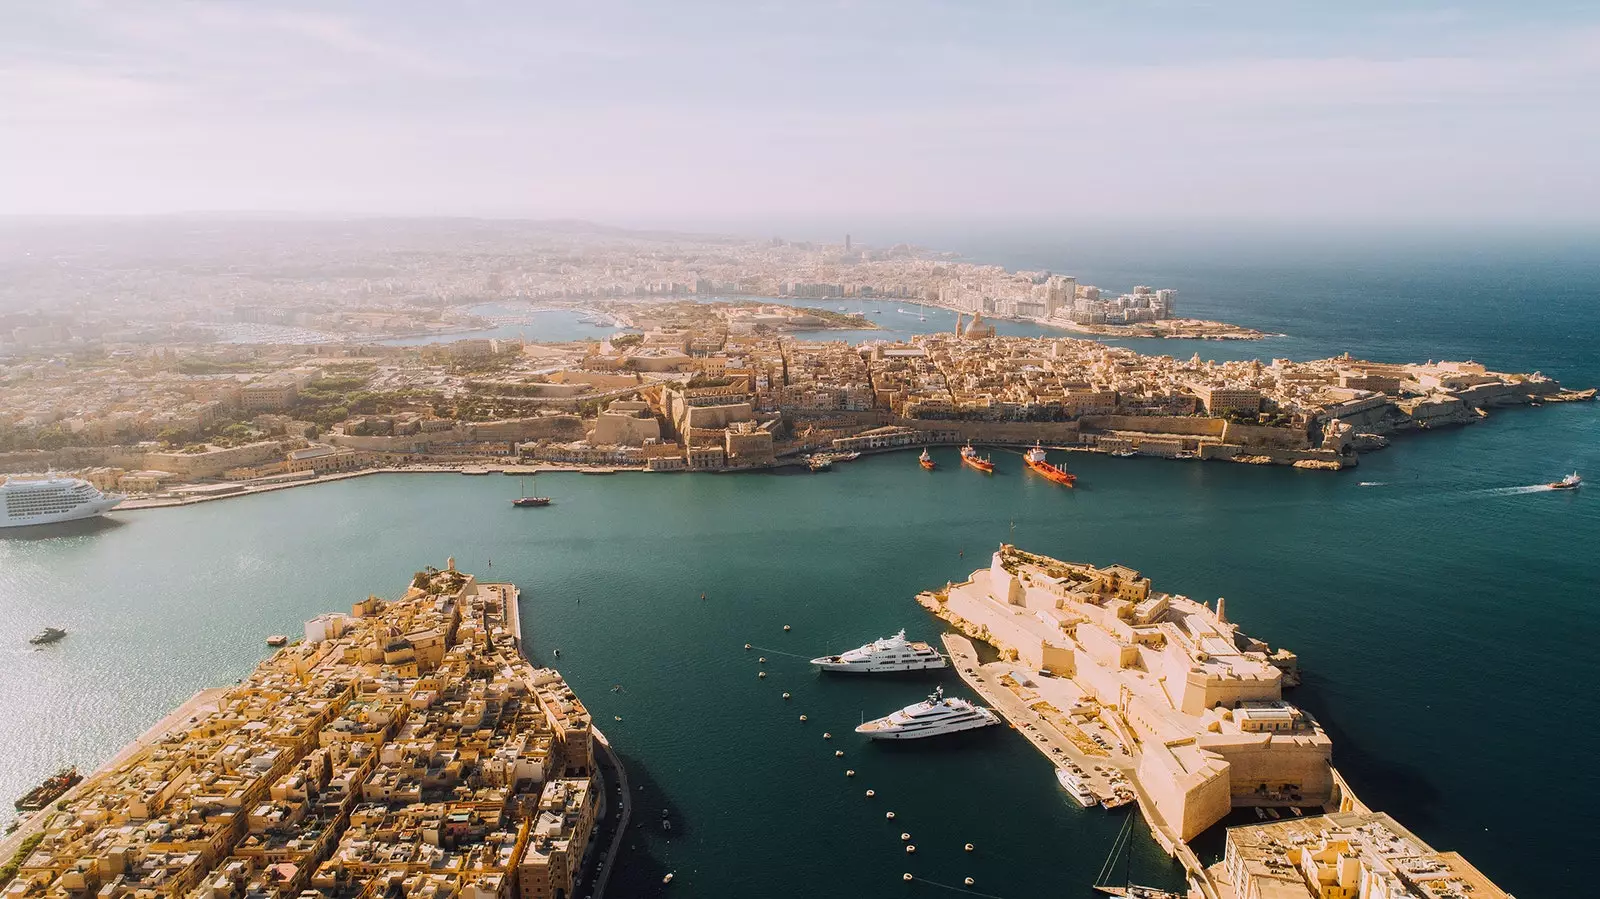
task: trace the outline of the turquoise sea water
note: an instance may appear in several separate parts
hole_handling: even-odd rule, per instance
[[[1335,760],[1360,794],[1442,849],[1457,849],[1518,896],[1578,894],[1588,815],[1600,792],[1589,751],[1599,735],[1592,608],[1600,581],[1600,507],[1595,496],[1535,489],[1565,471],[1600,472],[1600,406],[1588,404],[1499,411],[1483,424],[1403,439],[1346,473],[1069,456],[1081,487],[1068,492],[1021,473],[1018,458],[996,451],[1001,470],[991,478],[957,467],[953,451],[929,474],[904,453],[863,459],[825,474],[551,476],[540,484],[556,506],[514,510],[515,478],[386,475],[186,508],[117,514],[113,524],[67,535],[0,539],[0,609],[11,637],[0,642],[0,796],[14,796],[61,762],[96,763],[198,688],[232,682],[267,652],[262,639],[372,592],[395,594],[415,569],[454,554],[462,567],[524,587],[524,625],[534,657],[558,662],[646,789],[638,798],[642,818],[615,884],[619,895],[652,896],[669,870],[677,893],[696,896],[945,895],[936,885],[901,882],[901,872],[1002,897],[1086,893],[1121,819],[1076,808],[1056,787],[1046,761],[1008,729],[901,747],[867,746],[849,731],[860,720],[915,701],[936,682],[960,690],[954,676],[901,680],[821,678],[797,658],[847,648],[903,627],[931,639],[938,624],[912,602],[916,592],[967,576],[1002,539],[1061,557],[1139,567],[1165,589],[1205,599],[1221,596],[1249,632],[1300,653],[1307,681],[1292,697],[1318,715],[1335,739]],[[1600,383],[1596,265],[1580,257],[1512,263],[1372,260],[1355,272],[1247,265],[1177,282],[1193,312],[1293,334],[1279,355],[1324,355],[1345,349],[1379,358],[1471,357],[1510,369],[1540,368],[1577,386]],[[1136,843],[1135,876],[1172,884],[1175,870],[1143,835]],[[34,652],[24,639],[48,623],[72,632],[60,645]],[[652,824],[663,807],[675,815],[670,838]],[[906,857],[899,832],[911,832],[919,852]],[[1212,352],[1254,346],[1206,343]]]
[[[551,343],[598,339],[618,333],[624,329],[607,326],[596,326],[585,321],[585,313],[564,309],[540,309],[524,303],[507,302],[482,304],[468,308],[467,312],[494,320],[494,327],[451,334],[411,336],[384,340],[377,343],[394,346],[418,346],[434,343],[446,343],[464,339],[493,339]]]

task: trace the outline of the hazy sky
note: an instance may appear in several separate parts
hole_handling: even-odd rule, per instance
[[[129,213],[218,210],[588,217],[623,222],[679,223],[772,216],[921,216],[944,219],[1115,217],[1507,220],[1600,218],[1600,4],[1307,2],[999,2],[660,1],[656,2],[176,2],[0,0],[0,213]]]

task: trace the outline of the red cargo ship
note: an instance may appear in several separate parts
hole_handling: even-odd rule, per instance
[[[1046,451],[1038,443],[1023,456],[1028,467],[1053,482],[1070,488],[1074,486],[1076,476],[1048,462]]]
[[[994,464],[990,458],[978,456],[976,451],[969,443],[960,450],[961,462],[983,473],[994,473]]]

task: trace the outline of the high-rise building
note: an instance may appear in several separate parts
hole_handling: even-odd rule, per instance
[[[845,236],[845,243],[844,245],[846,254],[850,252],[852,248],[852,239],[851,235],[847,233]]]
[[[1077,286],[1075,278],[1071,276],[1052,275],[1047,283],[1044,314],[1046,318],[1053,317],[1059,309],[1071,309],[1076,295]]]

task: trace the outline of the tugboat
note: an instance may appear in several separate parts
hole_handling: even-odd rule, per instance
[[[931,471],[936,469],[937,465],[925,447],[919,457],[919,463],[923,469]]]
[[[29,643],[35,645],[42,645],[51,644],[60,640],[68,634],[65,630],[53,627],[47,627],[38,634],[29,639]]]
[[[1047,454],[1040,444],[1036,443],[1035,447],[1028,450],[1024,457],[1025,462],[1029,468],[1053,482],[1070,488],[1075,485],[1076,476],[1052,464],[1047,461]]]
[[[13,804],[17,812],[30,813],[39,811],[47,807],[83,779],[75,767],[68,766],[50,777]]]
[[[1569,490],[1579,488],[1582,484],[1582,478],[1578,473],[1574,472],[1559,481],[1553,482],[1546,485],[1551,489],[1556,490]]]
[[[551,499],[548,497],[533,495],[527,495],[525,488],[523,497],[512,500],[513,505],[519,507],[541,507],[551,505]]]
[[[969,443],[960,450],[961,461],[974,469],[987,474],[992,474],[995,469],[991,458],[978,456],[976,451]]]

